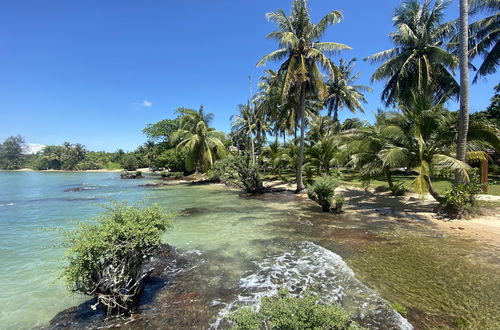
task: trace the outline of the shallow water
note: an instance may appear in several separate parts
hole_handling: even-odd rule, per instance
[[[176,183],[156,189],[137,187],[149,180],[121,180],[116,173],[74,173],[0,172],[0,293],[0,327],[7,329],[31,328],[44,325],[59,311],[82,302],[86,297],[69,295],[60,280],[55,281],[64,251],[56,246],[58,233],[47,228],[72,228],[75,220],[87,220],[100,211],[100,205],[110,199],[149,203],[157,202],[169,209],[183,211],[186,215],[177,219],[173,230],[163,236],[166,242],[178,248],[200,266],[192,275],[201,277],[193,288],[211,302],[214,318],[207,321],[206,326],[222,324],[219,319],[230,310],[245,304],[255,304],[265,291],[272,292],[284,285],[296,291],[311,287],[317,287],[325,300],[341,302],[362,324],[376,328],[407,328],[412,327],[373,291],[360,282],[339,255],[306,240],[314,241],[307,229],[312,225],[302,213],[303,206],[294,195],[265,195],[258,198],[250,198],[218,185],[194,186]],[[86,188],[81,191],[64,191],[79,187]]]

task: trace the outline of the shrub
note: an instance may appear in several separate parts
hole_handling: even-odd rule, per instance
[[[259,173],[259,168],[258,164],[254,164],[252,163],[250,154],[246,153],[242,154],[236,154],[228,155],[225,159],[214,162],[211,173],[211,178],[219,180],[224,183],[231,185],[235,185],[246,190],[247,193],[254,193],[261,192],[263,188]]]
[[[403,196],[409,191],[406,187],[403,182],[398,182],[394,183],[392,188],[390,189],[392,193],[393,196]]]
[[[124,168],[129,171],[135,171],[138,167],[139,162],[136,156],[131,154],[127,154],[122,158],[121,165]]]
[[[169,149],[162,152],[157,158],[154,162],[154,166],[158,168],[164,168],[169,170],[173,172],[186,172],[186,168],[185,164],[186,158],[185,153],[179,151],[175,148]]]
[[[315,171],[314,167],[310,166],[304,166],[303,168],[303,172],[306,179],[306,181],[308,184],[312,184],[313,182],[314,174],[315,176]]]
[[[105,208],[105,212],[96,218],[94,222],[80,222],[74,231],[63,232],[63,244],[66,248],[65,258],[67,262],[62,271],[67,287],[72,291],[96,297],[98,302],[104,306],[107,316],[116,315],[129,315],[136,306],[142,290],[141,280],[147,275],[147,271],[142,266],[161,243],[161,235],[172,226],[172,220],[173,214],[165,212],[157,205],[142,208],[136,205],[131,207],[125,203],[115,202]]]
[[[335,329],[339,330],[350,329],[360,329],[343,308],[336,304],[321,304],[318,297],[311,294],[307,294],[303,297],[295,297],[286,291],[281,290],[277,296],[262,298],[260,308],[257,312],[247,308],[241,308],[229,316],[229,320],[235,323],[237,329],[291,329]]]
[[[444,210],[447,215],[456,218],[460,218],[464,216],[471,211],[474,206],[476,202],[476,195],[482,193],[481,185],[477,183],[477,181],[473,180],[467,184],[461,184],[454,186],[445,193],[444,200]]]
[[[332,207],[332,201],[335,195],[335,190],[340,184],[339,178],[330,176],[324,176],[316,179],[315,183],[307,188],[309,198],[313,200],[322,206],[323,212],[331,212],[333,213],[341,211],[337,209],[337,205],[334,207]],[[339,200],[342,204],[339,204],[340,209],[345,201],[346,200],[340,199]]]
[[[335,206],[333,210],[334,213],[339,213],[343,212],[343,207],[346,203],[346,198],[342,195],[336,195],[335,198]]]
[[[182,172],[170,172],[162,171],[160,175],[164,178],[172,178],[179,179],[184,177],[184,173]]]

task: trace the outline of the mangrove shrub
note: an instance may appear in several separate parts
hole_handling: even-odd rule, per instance
[[[262,191],[263,187],[259,172],[259,165],[253,162],[249,153],[245,153],[241,154],[233,154],[226,157],[225,159],[215,162],[211,172],[211,177],[229,185],[234,185],[244,189],[247,193],[257,193]]]
[[[136,306],[142,290],[141,280],[149,273],[143,266],[161,242],[161,235],[172,226],[172,220],[173,214],[164,212],[157,204],[147,207],[131,206],[124,203],[113,202],[110,206],[106,206],[104,212],[95,218],[93,222],[80,222],[73,231],[63,232],[64,245],[67,249],[65,256],[67,263],[64,267],[62,274],[68,287],[71,291],[96,297],[98,303],[102,304],[108,316],[129,315]]]

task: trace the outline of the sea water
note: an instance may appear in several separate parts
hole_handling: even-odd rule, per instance
[[[205,284],[196,289],[208,296],[219,309],[213,320],[207,320],[207,326],[218,327],[225,315],[239,306],[248,305],[256,307],[261,296],[275,292],[280,287],[288,287],[296,291],[298,286],[302,290],[313,286],[320,289],[325,302],[339,302],[366,326],[383,329],[396,328],[408,329],[412,326],[391,308],[383,299],[356,279],[355,275],[340,256],[312,242],[315,237],[305,237],[296,230],[296,226],[310,226],[301,219],[301,201],[291,194],[268,195],[255,199],[220,185],[191,185],[174,183],[156,189],[138,186],[154,179],[120,180],[118,173],[80,173],[0,172],[0,307],[0,329],[24,329],[46,325],[55,314],[64,309],[78,304],[89,298],[68,292],[59,276],[64,250],[58,246],[59,233],[56,229],[72,229],[77,221],[87,221],[103,210],[101,206],[112,200],[160,204],[168,210],[182,211],[183,215],[177,218],[172,231],[164,235],[163,239],[197,262],[209,265]],[[237,293],[233,298],[217,294],[229,290]]]

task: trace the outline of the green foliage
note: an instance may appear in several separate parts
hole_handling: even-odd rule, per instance
[[[303,173],[306,179],[307,184],[312,184],[314,179],[315,171],[314,167],[310,166],[304,166],[303,169]]]
[[[62,272],[67,286],[71,291],[97,297],[99,303],[105,306],[108,316],[112,315],[129,314],[134,308],[141,290],[141,281],[147,273],[141,266],[161,243],[161,235],[172,226],[172,218],[175,214],[167,213],[157,205],[147,207],[131,206],[124,203],[115,202],[105,208],[105,212],[95,218],[93,222],[80,222],[74,231],[63,232],[63,244],[66,248],[65,259],[67,263]]]
[[[209,126],[209,123],[213,117],[213,113],[205,113],[202,105],[199,110],[186,109],[182,108],[177,110],[180,114],[180,129],[175,132],[172,138],[175,141],[179,141],[176,148],[185,155],[185,166],[188,171],[195,171],[204,173],[210,169],[215,161],[222,158],[226,153],[226,147],[223,142],[225,139],[225,134]]]
[[[313,24],[306,0],[294,0],[291,12],[289,16],[282,10],[266,14],[267,19],[277,24],[277,30],[272,32],[266,37],[277,41],[279,48],[265,56],[258,62],[257,66],[262,66],[271,61],[279,62],[280,70],[276,73],[268,71],[269,75],[273,76],[274,91],[266,94],[272,97],[270,105],[263,108],[271,111],[268,115],[279,119],[276,126],[280,130],[284,131],[293,129],[295,133],[300,126],[299,155],[295,166],[297,190],[303,190],[302,173],[306,118],[311,112],[318,111],[328,93],[320,67],[324,68],[329,77],[333,77],[335,70],[327,54],[349,49],[349,46],[335,42],[320,42],[329,27],[341,21],[343,16],[341,11],[332,11],[326,14],[317,24]]]
[[[244,189],[249,193],[256,193],[262,191],[263,188],[259,173],[260,168],[258,164],[253,164],[250,153],[246,153],[242,154],[232,154],[220,161],[215,162],[211,172],[211,177],[214,179],[218,179],[224,183],[237,186]]]
[[[335,190],[340,184],[339,178],[331,176],[323,176],[316,179],[315,183],[307,188],[309,198],[313,200],[319,204],[322,208],[324,212],[333,212],[337,211],[336,208],[332,208],[332,201],[335,194]]]
[[[391,191],[393,196],[403,196],[409,191],[406,187],[404,183],[405,182],[397,182],[393,184],[392,188],[390,188]]]
[[[106,163],[105,168],[108,170],[118,170],[122,169],[121,165],[110,161]]]
[[[164,143],[168,149],[175,147],[175,141],[172,141],[172,136],[180,127],[180,122],[178,118],[174,119],[165,119],[153,124],[149,124],[144,128],[142,132],[150,139],[154,141]]]
[[[174,172],[187,172],[186,167],[186,158],[185,154],[179,151],[175,148],[171,149],[168,149],[162,152],[158,157],[155,162],[155,166],[159,168],[164,168]]]
[[[388,35],[394,44],[394,48],[385,50],[370,56],[366,60],[375,63],[381,63],[380,67],[376,70],[372,77],[372,81],[386,81],[382,96],[382,100],[388,105],[395,105],[402,99],[407,99],[411,92],[427,88],[431,89],[437,98],[446,97],[458,94],[459,87],[453,76],[455,69],[458,65],[458,58],[446,49],[446,42],[453,35],[455,27],[454,22],[443,22],[444,14],[449,1],[434,1],[404,0],[402,4],[395,9],[393,23],[397,30]]]
[[[160,175],[164,178],[172,178],[179,179],[184,177],[184,173],[182,172],[170,172],[162,171]]]
[[[0,146],[0,169],[15,170],[21,168],[23,161],[23,153],[25,145],[25,141],[23,137],[19,135],[8,137]]]
[[[333,210],[334,213],[341,213],[343,212],[343,208],[346,203],[347,202],[345,197],[342,195],[335,195],[335,199],[334,197],[335,203],[335,207]]]
[[[392,303],[391,306],[392,308],[404,317],[407,317],[408,313],[408,309],[404,306],[398,303]]]
[[[136,156],[132,154],[126,154],[122,159],[120,163],[123,168],[129,171],[135,171],[138,167],[138,161]]]
[[[237,329],[245,330],[262,329],[279,329],[284,330],[307,329],[334,329],[336,330],[359,329],[361,328],[354,322],[346,311],[340,306],[336,304],[321,304],[318,297],[311,294],[307,294],[303,297],[295,297],[286,291],[281,290],[277,296],[262,298],[260,308],[257,312],[247,308],[242,308],[233,313],[229,316],[229,320],[235,323]]]
[[[472,210],[475,205],[476,201],[476,195],[482,193],[481,185],[477,181],[473,179],[470,183],[464,184],[459,184],[454,186],[445,193],[444,197],[445,203],[444,201],[443,209],[447,215],[456,218],[460,218],[464,216]]]

